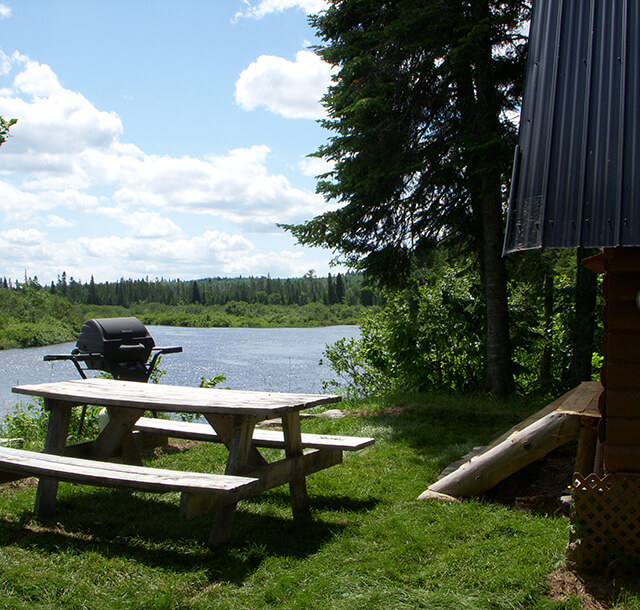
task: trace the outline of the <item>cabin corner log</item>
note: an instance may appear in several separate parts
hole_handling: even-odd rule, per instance
[[[437,481],[426,490],[418,499],[426,499],[434,496],[428,491],[455,497],[460,497],[480,495],[523,467],[541,458],[554,449],[577,437],[580,429],[580,415],[555,411],[544,416],[522,430],[518,430],[498,444],[469,460],[456,470]]]

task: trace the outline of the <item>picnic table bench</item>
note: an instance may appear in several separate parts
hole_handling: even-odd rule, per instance
[[[35,510],[40,517],[54,512],[59,480],[156,492],[181,491],[181,515],[188,517],[211,511],[216,514],[209,539],[211,546],[228,541],[238,501],[254,496],[266,490],[288,483],[294,517],[308,514],[307,475],[340,463],[343,450],[354,451],[373,444],[373,438],[302,434],[300,427],[300,410],[340,401],[340,396],[240,391],[163,385],[94,378],[72,381],[16,386],[14,392],[43,398],[45,409],[49,411],[49,424],[43,454],[8,448],[0,448],[0,483],[25,476],[39,476]],[[132,446],[133,433],[157,434],[223,443],[229,451],[224,474],[191,473],[145,467],[138,464],[118,464],[108,461],[120,456],[136,461],[135,452],[122,451],[122,447]],[[109,421],[95,440],[67,446],[66,441],[72,407],[86,404],[107,407]],[[183,422],[144,417],[145,411],[199,414],[205,418],[205,424]],[[276,447],[284,450],[285,458],[269,463],[259,451],[258,447]],[[282,431],[254,429],[258,422],[274,418],[282,418]]]

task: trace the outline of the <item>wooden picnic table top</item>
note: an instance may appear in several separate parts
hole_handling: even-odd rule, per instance
[[[160,411],[226,415],[230,414],[247,415],[255,415],[262,419],[281,415],[320,405],[339,402],[342,397],[334,395],[306,394],[250,391],[192,387],[145,383],[98,378],[14,386],[11,390],[16,393],[80,404],[89,404],[101,406],[111,406]]]

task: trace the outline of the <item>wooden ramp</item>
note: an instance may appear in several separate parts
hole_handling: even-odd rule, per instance
[[[584,382],[544,408],[518,424],[487,446],[476,449],[445,469],[439,479],[420,495],[418,499],[439,498],[453,498],[480,495],[519,470],[541,458],[554,449],[578,437],[585,430],[585,438],[595,438],[594,430],[600,415],[598,408],[598,398],[602,390],[601,382]],[[581,444],[587,442],[581,437]],[[579,450],[578,461],[582,458]],[[590,448],[586,453],[592,454]]]

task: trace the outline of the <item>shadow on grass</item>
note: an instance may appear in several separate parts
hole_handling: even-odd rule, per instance
[[[486,396],[426,395],[411,398],[401,403],[397,413],[388,409],[364,414],[368,420],[387,429],[389,444],[406,443],[420,454],[435,456],[454,447],[463,445],[471,447],[481,445],[486,445],[524,419],[528,414],[519,404],[511,408],[502,401],[493,401]],[[529,407],[528,412],[533,412],[537,409]]]
[[[211,549],[207,547],[207,541],[213,522],[213,514],[189,520],[181,519],[176,502],[156,496],[144,497],[117,490],[84,490],[65,496],[60,494],[57,511],[51,520],[37,520],[31,511],[22,512],[16,520],[0,519],[0,543],[51,554],[66,553],[95,553],[107,559],[115,556],[129,559],[151,566],[186,572],[204,568],[211,582],[226,581],[241,583],[267,558],[284,557],[303,559],[318,552],[320,548],[344,530],[344,524],[315,519],[294,520],[290,512],[285,518],[255,511],[271,508],[280,512],[289,506],[288,493],[273,492],[241,503],[235,516],[231,539],[227,544]],[[360,501],[341,496],[336,497],[312,496],[310,503],[312,514],[318,511],[346,511],[358,514],[373,509],[376,503],[372,501]]]

